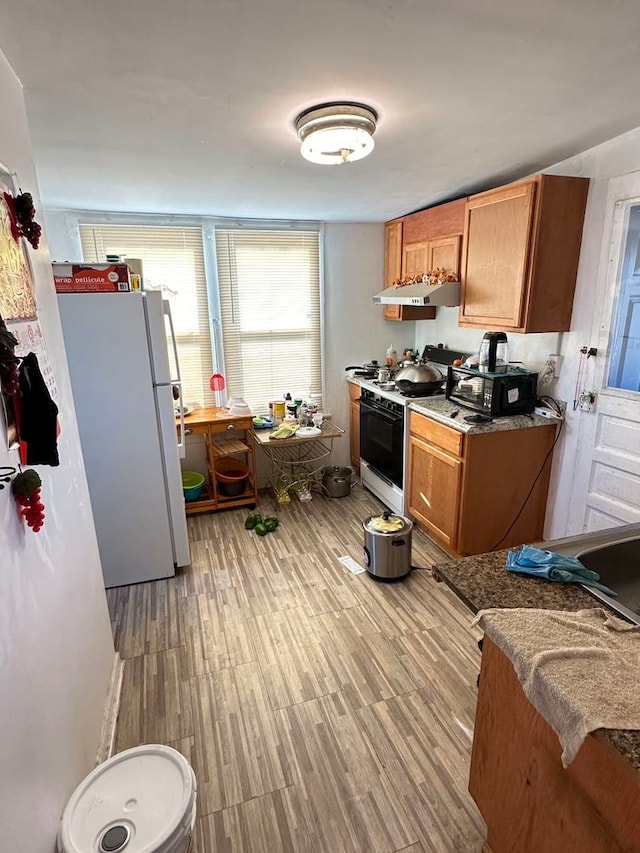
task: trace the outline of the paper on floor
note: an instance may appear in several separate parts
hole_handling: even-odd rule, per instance
[[[349,556],[344,556],[337,559],[350,571],[355,574],[363,573],[365,569]]]

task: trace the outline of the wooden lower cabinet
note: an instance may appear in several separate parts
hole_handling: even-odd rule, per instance
[[[410,435],[409,460],[411,474],[409,492],[409,510],[426,530],[453,550],[457,541],[458,509],[460,502],[462,460],[454,457],[417,437]]]
[[[423,530],[458,555],[472,555],[542,539],[552,457],[545,461],[555,439],[555,424],[497,432],[468,434],[444,425],[416,412],[410,412],[408,476],[409,513]],[[522,511],[518,514],[544,462],[545,466]]]
[[[353,467],[358,471],[360,467],[360,406],[359,402],[360,392],[360,386],[349,382],[350,408],[349,428],[350,446],[350,460]]]
[[[487,843],[483,849],[492,853],[588,853],[620,853],[640,850],[640,774],[606,741],[595,733],[588,735],[574,761],[565,769],[561,762],[561,746],[556,734],[527,699],[511,662],[489,638],[484,638],[470,772],[469,789],[487,825]]]

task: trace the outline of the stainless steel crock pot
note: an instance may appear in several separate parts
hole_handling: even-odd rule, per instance
[[[363,522],[364,538],[363,561],[367,572],[376,578],[385,580],[402,578],[411,571],[411,552],[413,521],[401,515],[397,515],[386,510],[380,515],[370,516]]]

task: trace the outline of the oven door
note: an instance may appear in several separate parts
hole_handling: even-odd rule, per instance
[[[372,403],[361,398],[360,407],[360,450],[361,458],[375,471],[402,490],[403,484],[403,453],[404,431],[404,414],[398,414],[379,407]]]

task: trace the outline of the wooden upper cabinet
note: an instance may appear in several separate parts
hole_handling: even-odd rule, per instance
[[[430,244],[426,241],[404,245],[402,252],[402,277],[407,276],[421,274],[425,273],[428,269],[429,245]]]
[[[402,265],[402,220],[398,220],[387,223],[385,227],[385,271],[384,288],[392,285],[394,281],[401,277]],[[400,305],[383,305],[383,314],[386,319],[400,320]]]
[[[458,234],[453,235],[429,241],[428,247],[427,270],[439,268],[459,276],[460,272],[460,256],[462,237]]]
[[[425,240],[434,240],[454,234],[463,234],[466,198],[442,204],[404,217],[403,222],[403,244],[413,243]]]
[[[467,201],[462,262],[462,292],[459,325],[527,332],[568,331],[570,323],[589,179],[558,176],[540,175],[534,178],[470,197]]]
[[[461,236],[463,231],[466,199],[461,199],[409,215],[386,224],[385,241],[385,287],[395,280],[406,275],[422,274],[436,267],[445,268],[459,274]],[[404,320],[434,319],[436,315],[436,308],[428,306],[384,306],[385,319]]]

